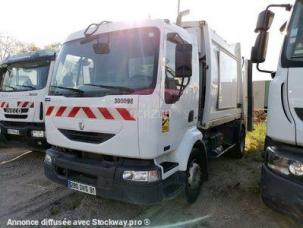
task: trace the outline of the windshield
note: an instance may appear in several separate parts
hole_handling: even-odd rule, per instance
[[[37,90],[42,89],[46,86],[49,70],[49,64],[45,64],[41,65],[41,64],[26,63],[22,64],[17,63],[8,66],[4,69],[2,68],[1,72],[3,72],[1,76],[1,91],[9,92],[24,91]]]
[[[149,94],[152,92],[155,85],[158,63],[159,41],[159,30],[155,28],[141,28],[139,29],[122,30],[103,34],[65,43],[60,53],[55,67],[55,71],[50,92],[51,95],[80,96],[99,96],[111,94],[128,94],[145,91]]]
[[[299,0],[295,6],[292,18],[290,25],[288,34],[286,42],[286,50],[285,54],[286,56],[286,60],[293,65],[294,65],[300,61],[300,65],[302,65],[303,59],[303,0]]]

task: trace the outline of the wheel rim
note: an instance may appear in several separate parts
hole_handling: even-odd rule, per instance
[[[201,182],[201,175],[202,177],[201,169],[199,165],[196,161],[193,161],[190,166],[188,172],[188,185],[190,190],[198,190],[200,188]]]

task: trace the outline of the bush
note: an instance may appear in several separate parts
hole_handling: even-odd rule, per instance
[[[256,123],[254,127],[254,131],[248,133],[246,137],[246,151],[249,152],[259,152],[263,150],[264,149],[264,145],[266,133],[266,123],[264,122],[259,122],[261,123]]]

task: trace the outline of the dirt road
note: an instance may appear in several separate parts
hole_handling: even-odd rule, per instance
[[[11,162],[0,165],[0,227],[4,227],[9,219],[36,219],[41,220],[47,218],[62,219],[67,218],[72,219],[149,219],[152,226],[158,226],[172,224],[177,224],[182,227],[189,227],[188,224],[181,224],[190,220],[195,221],[190,227],[293,227],[299,226],[295,221],[266,207],[261,201],[258,185],[260,173],[260,160],[259,155],[251,154],[240,160],[235,160],[224,157],[210,162],[209,179],[204,185],[200,196],[197,202],[190,206],[184,203],[181,197],[173,200],[149,206],[138,206],[95,197],[72,191],[49,181],[44,177],[43,168],[43,155],[38,153],[29,153]],[[0,152],[0,163],[22,155],[26,150],[22,149],[2,148]],[[206,215],[205,219],[198,219]]]

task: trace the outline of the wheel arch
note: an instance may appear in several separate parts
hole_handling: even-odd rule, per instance
[[[175,158],[173,159],[179,163],[179,170],[182,171],[186,171],[188,162],[192,149],[195,148],[199,149],[200,152],[201,150],[202,155],[206,160],[207,162],[207,152],[205,143],[203,141],[202,133],[197,128],[193,128],[188,130],[181,141],[181,142],[178,148],[174,154]]]

